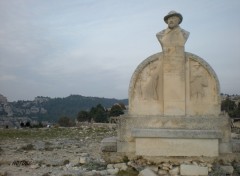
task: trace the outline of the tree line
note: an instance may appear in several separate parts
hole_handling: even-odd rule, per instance
[[[238,103],[234,103],[236,102],[232,100],[228,97],[226,99],[221,102],[221,111],[224,111],[228,113],[231,118],[240,118],[240,100]]]
[[[41,98],[45,101],[29,101],[20,100],[16,102],[9,102],[9,106],[11,107],[13,114],[14,117],[27,117],[31,118],[33,117],[39,121],[48,121],[54,123],[58,121],[59,117],[68,116],[66,117],[74,118],[78,115],[79,111],[83,110],[86,111],[90,111],[92,107],[96,107],[99,103],[100,104],[104,107],[110,108],[113,104],[120,103],[120,102],[126,105],[128,104],[128,99],[120,99],[122,100],[111,98],[89,97],[78,95],[70,95],[70,96],[62,98],[57,98],[41,97],[37,97],[37,100],[41,99]],[[0,111],[0,116],[5,116],[8,114],[4,111]],[[38,112],[31,112],[31,108],[35,108],[39,110]],[[46,111],[44,112],[40,111],[42,110]]]
[[[126,110],[126,108],[124,104],[122,103],[116,103],[109,109],[104,108],[101,104],[99,104],[91,108],[90,111],[85,110],[81,110],[77,115],[76,120],[79,122],[92,122],[101,123],[105,123],[109,122],[109,118],[112,117],[116,117],[121,115],[124,114],[124,110]],[[70,126],[74,126],[75,124],[74,119],[70,118],[66,116],[64,116],[60,118],[59,117],[58,124],[61,126],[69,127]]]

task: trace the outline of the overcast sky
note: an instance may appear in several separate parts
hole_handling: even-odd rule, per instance
[[[156,33],[166,28],[163,18],[169,11],[174,10],[180,12],[183,16],[182,28],[191,33],[184,49],[199,56],[208,62],[218,75],[222,93],[235,94],[240,94],[240,0],[203,0],[199,1],[187,0],[176,1],[156,0],[0,0],[0,94],[7,97],[9,101],[24,100],[32,100],[37,96],[64,97],[74,94],[111,98],[128,98],[128,87],[133,72],[140,63],[149,56],[162,50],[156,38]]]

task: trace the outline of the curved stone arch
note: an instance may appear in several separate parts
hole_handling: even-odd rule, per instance
[[[198,56],[194,54],[189,52],[185,52],[186,54],[186,58],[190,58],[197,62],[199,62],[210,74],[211,75],[212,75],[216,82],[217,93],[218,93],[220,97],[220,85],[219,80],[217,76],[217,75],[214,70],[205,60]]]
[[[138,65],[133,74],[130,81],[128,93],[129,97],[129,102],[131,98],[131,95],[132,97],[134,87],[139,75],[146,66],[148,66],[148,64],[157,60],[160,58],[161,58],[162,54],[162,52],[158,52],[160,53],[156,53],[150,56],[146,59],[144,60]]]
[[[162,52],[156,53],[150,56],[146,59],[141,62],[135,70],[131,78],[131,80],[129,86],[128,95],[129,93],[129,112],[132,113],[131,108],[136,105],[133,104],[137,102],[134,100],[136,95],[135,89],[139,79],[144,71],[144,69],[148,69],[149,64],[158,61],[159,61],[160,64],[163,60],[163,53]],[[189,64],[191,60],[192,61],[198,62],[208,73],[213,81],[212,83],[215,85],[214,88],[215,93],[214,94],[216,102],[216,104],[212,105],[215,107],[212,109],[215,109],[214,114],[217,114],[220,109],[220,101],[221,103],[220,96],[220,86],[218,78],[214,70],[213,69],[205,60],[198,56],[194,54],[187,52],[185,52],[186,62]],[[135,107],[135,111],[137,109],[139,108]],[[160,103],[161,103],[161,101],[157,102]],[[188,65],[188,69],[189,69],[189,67]],[[186,73],[189,72],[189,70]]]

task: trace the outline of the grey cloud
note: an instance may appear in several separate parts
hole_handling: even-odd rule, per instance
[[[149,1],[140,0],[126,1],[114,1],[80,0],[63,1],[55,0],[51,1],[39,0],[0,1],[0,19],[1,23],[0,34],[0,91],[11,100],[22,99],[31,99],[38,95],[54,97],[59,96],[66,96],[70,94],[79,94],[93,96],[127,98],[129,81],[134,70],[146,57],[162,50],[154,34],[167,27],[162,18],[171,10],[176,10],[182,13],[184,18],[181,26],[192,34],[186,44],[186,51],[199,55],[209,63],[218,74],[223,93],[239,92],[240,86],[236,81],[240,72],[238,67],[239,61],[240,22],[235,20],[240,14],[238,8],[240,1],[234,0],[230,3],[226,0],[220,2],[216,0],[212,1],[194,1],[164,2],[155,0]],[[227,64],[228,70],[225,72]]]

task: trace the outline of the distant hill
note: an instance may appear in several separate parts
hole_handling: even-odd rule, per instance
[[[7,106],[8,107],[8,111],[11,112],[11,116],[17,117],[21,117],[25,116],[26,117],[34,118],[37,119],[35,120],[56,122],[60,117],[65,116],[73,118],[76,118],[77,114],[82,110],[89,110],[93,107],[99,104],[106,108],[109,108],[116,103],[122,103],[126,105],[128,105],[128,99],[124,99],[120,100],[112,98],[113,99],[107,98],[91,97],[87,97],[79,95],[70,95],[70,96],[63,98],[55,98],[43,97],[39,96],[37,97],[32,101],[25,101],[9,102]],[[4,108],[2,108],[3,110],[4,112]]]

